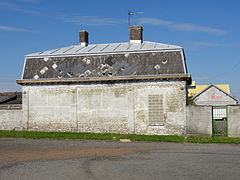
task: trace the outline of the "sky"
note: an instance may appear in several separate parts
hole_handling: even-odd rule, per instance
[[[203,0],[199,1],[189,0],[123,0],[43,0],[0,0],[0,91],[12,91],[21,90],[21,87],[16,84],[15,80],[20,79],[24,61],[24,55],[37,52],[78,44],[79,40],[78,34],[80,30],[87,30],[89,33],[90,44],[121,42],[128,42],[128,11],[144,12],[143,14],[133,15],[131,19],[131,25],[143,25],[144,40],[182,46],[184,49],[187,61],[188,70],[196,84],[230,84],[231,94],[240,100],[240,25],[239,21],[240,15],[240,1],[236,0]]]

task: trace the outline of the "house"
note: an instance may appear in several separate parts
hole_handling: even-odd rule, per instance
[[[207,105],[216,106],[231,105],[236,104],[238,103],[237,99],[229,94],[228,92],[230,92],[229,87],[230,86],[224,85],[216,85],[210,84],[212,85],[209,85],[204,89],[198,93],[193,96],[193,99],[196,105]],[[225,90],[225,91],[223,90],[224,88]]]
[[[21,79],[16,82],[22,86],[23,96],[22,112],[23,116],[22,121],[23,129],[42,131],[73,131],[77,132],[116,133],[155,134],[186,134],[186,107],[187,87],[191,82],[191,76],[188,74],[184,52],[183,48],[179,46],[146,41],[143,41],[143,28],[140,26],[130,26],[130,41],[123,43],[93,44],[89,44],[88,32],[84,31],[80,31],[80,44],[26,55]]]

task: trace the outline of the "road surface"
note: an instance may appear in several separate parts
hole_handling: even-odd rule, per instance
[[[165,180],[172,179],[182,179],[186,180],[201,179],[214,179],[218,180],[223,179],[233,179],[240,180],[240,145],[218,144],[158,143],[151,143],[137,142],[125,143],[106,141],[65,140],[40,139],[42,140],[0,138],[0,180],[86,180],[140,180],[161,179]]]

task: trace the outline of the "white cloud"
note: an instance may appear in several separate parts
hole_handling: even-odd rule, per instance
[[[0,24],[0,31],[8,31],[21,32],[32,32],[32,31],[25,29],[18,28],[7,26],[1,26]]]
[[[193,43],[188,43],[194,46],[203,47],[216,47],[225,46],[225,44],[216,43],[208,42],[191,42]]]
[[[38,3],[44,0],[14,0],[16,1],[28,3]]]
[[[66,17],[62,19],[66,22],[68,22],[76,24],[84,25],[95,26],[112,25],[117,24],[121,24],[125,22],[125,21],[120,19],[114,18],[104,18],[96,16],[74,16],[70,17]]]
[[[159,19],[155,18],[138,18],[137,20],[140,24],[144,24],[157,25],[166,25],[167,26],[173,24],[172,22]]]
[[[32,10],[24,8],[23,8],[20,6],[16,4],[12,3],[0,2],[0,7],[1,9],[5,9],[7,10],[20,12],[30,14],[42,16],[47,16],[47,15],[39,11]]]
[[[19,12],[29,14],[40,16],[48,17],[50,18],[57,19],[61,20],[65,22],[72,23],[80,25],[95,26],[103,26],[119,24],[127,23],[127,21],[122,19],[114,18],[107,18],[96,16],[87,16],[75,15],[71,15],[63,13],[44,13],[40,11],[27,8],[26,6],[21,5],[18,3],[16,3],[16,1],[27,2],[39,2],[43,0],[14,0],[14,3],[4,2],[0,2],[0,9],[5,9],[7,10]]]
[[[138,23],[143,24],[156,25],[165,26],[172,29],[179,31],[194,32],[201,32],[210,33],[218,35],[223,35],[227,33],[223,30],[206,26],[200,26],[192,24],[179,23],[155,18],[140,18],[136,21],[138,21]]]
[[[222,47],[229,46],[229,44],[218,43],[212,42],[196,41],[192,41],[194,42],[187,42],[183,43],[183,45],[185,48],[186,49],[189,51],[196,51],[200,50],[204,48],[217,48]]]

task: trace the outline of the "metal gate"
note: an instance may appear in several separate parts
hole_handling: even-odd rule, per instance
[[[227,106],[213,106],[212,109],[212,128],[213,136],[227,136],[227,128],[228,130],[227,123]]]

